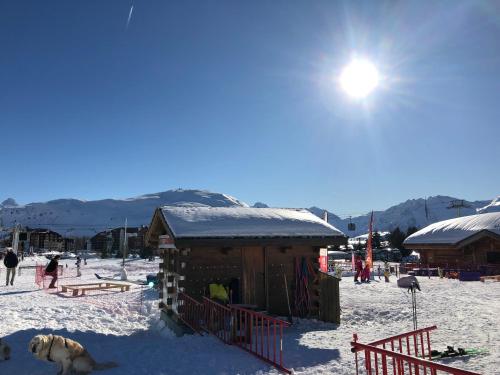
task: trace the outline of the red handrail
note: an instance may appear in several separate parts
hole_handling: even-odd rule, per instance
[[[201,335],[202,327],[204,323],[203,319],[205,315],[204,310],[204,305],[188,295],[182,292],[179,292],[178,296],[179,301],[178,312],[179,319],[184,323],[190,328]]]
[[[272,365],[285,373],[291,373],[290,370],[284,367],[283,353],[283,328],[288,327],[289,323],[286,321],[244,308],[234,305],[230,305],[231,310],[234,317],[234,332],[233,343],[242,349],[249,352],[264,361]]]
[[[353,334],[353,339],[351,351],[355,354],[356,374],[360,374],[358,363],[358,352],[364,351],[365,357],[365,367],[367,375],[379,374],[379,364],[378,355],[381,355],[380,365],[382,370],[382,374],[387,375],[391,368],[394,375],[404,375],[407,368],[409,375],[420,375],[422,369],[424,375],[426,375],[428,370],[430,375],[436,375],[438,370],[455,375],[479,375],[479,374],[455,368],[437,363],[432,361],[430,337],[430,332],[438,328],[435,325],[389,337],[366,344],[359,343],[357,334]],[[390,350],[386,349],[386,344],[390,344]],[[373,364],[372,361],[372,353],[373,355]],[[389,363],[386,358],[390,359]],[[425,341],[424,334],[426,335]]]
[[[404,368],[405,362],[414,366],[415,374],[419,374],[422,368],[425,372],[428,368],[433,373],[438,370],[454,375],[482,375],[478,373],[455,368],[439,363],[397,352],[392,351],[374,346],[353,341],[351,344],[356,352],[364,350],[366,363],[365,363],[368,374],[372,375],[373,371],[371,360],[370,353],[374,353],[374,358],[378,354],[388,357],[394,358],[396,362],[396,368],[397,374],[404,374]],[[388,375],[387,368],[382,370],[383,375]]]
[[[205,320],[205,329],[227,344],[231,344],[231,338],[233,323],[233,318],[231,309],[208,298],[203,297],[204,312]]]

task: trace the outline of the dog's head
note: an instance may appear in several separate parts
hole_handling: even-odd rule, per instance
[[[28,350],[36,356],[39,357],[41,352],[47,347],[49,341],[49,337],[46,335],[38,335],[34,337],[33,337],[30,342],[28,348]]]
[[[0,339],[0,361],[5,360],[9,360],[10,358],[10,353],[11,351],[9,346],[4,342]]]

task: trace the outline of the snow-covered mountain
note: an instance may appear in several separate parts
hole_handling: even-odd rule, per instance
[[[104,229],[123,226],[126,218],[129,226],[149,225],[153,213],[156,208],[163,205],[185,205],[225,207],[234,206],[247,206],[247,204],[228,195],[199,190],[188,190],[178,189],[159,193],[143,195],[138,197],[120,200],[116,199],[110,199],[91,201],[85,201],[73,199],[62,199],[39,203],[32,203],[22,206],[18,205],[13,199],[9,198],[0,204],[0,226],[11,227],[18,223],[24,226],[48,228],[58,232],[65,236],[84,235],[91,236]]]
[[[500,196],[498,196],[494,199],[487,205],[478,209],[478,213],[479,213],[500,212]]]
[[[374,229],[381,231],[390,231],[398,227],[404,231],[409,227],[413,226],[421,228],[435,222],[457,217],[458,213],[458,208],[450,208],[455,201],[455,206],[460,205],[466,206],[460,208],[460,215],[463,216],[486,212],[493,212],[491,210],[495,210],[500,211],[500,204],[494,205],[495,200],[492,202],[484,200],[478,201],[467,201],[448,196],[441,196],[436,196],[427,198],[411,199],[382,211],[374,211]],[[348,227],[349,219],[342,219],[330,212],[328,221],[333,225],[351,237],[368,232],[370,213],[350,219],[356,226],[356,231],[348,231]],[[318,216],[322,217],[324,210],[315,207],[309,209]]]
[[[177,189],[154,194],[149,194],[127,199],[110,199],[91,201],[85,201],[73,199],[62,199],[41,203],[32,203],[19,206],[13,198],[7,199],[0,204],[0,227],[11,227],[17,223],[24,226],[49,228],[58,232],[65,236],[85,235],[89,236],[108,228],[123,226],[126,218],[129,226],[148,225],[156,208],[163,205],[189,205],[223,207],[249,205],[229,195],[200,190],[189,190]],[[447,196],[436,196],[426,199],[411,199],[382,211],[374,211],[375,224],[373,228],[379,231],[389,231],[399,226],[403,231],[410,226],[423,227],[434,222],[457,217],[457,208],[448,208],[456,198]],[[356,231],[348,231],[349,219],[343,219],[329,211],[328,221],[333,225],[351,237],[366,233],[368,228],[369,214],[351,218],[356,227]],[[460,209],[461,216],[485,212],[500,211],[500,196],[492,201],[463,201],[464,207]],[[322,218],[325,210],[317,207],[310,207],[310,211]],[[256,202],[253,207],[267,207],[266,203]]]

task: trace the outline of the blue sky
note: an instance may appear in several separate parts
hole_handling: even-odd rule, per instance
[[[407,199],[442,194],[472,199],[490,199],[500,193],[500,6],[489,2],[453,1],[438,2],[284,1],[263,2],[219,1],[135,1],[129,29],[125,29],[131,1],[7,1],[0,3],[0,120],[2,177],[0,181],[0,200],[12,196],[22,203],[68,197],[85,199],[120,198],[177,188],[201,188],[230,194],[248,202],[262,201],[275,206],[321,206],[345,216],[383,208]],[[384,78],[380,87],[364,101],[352,100],[340,91],[335,78],[353,56],[368,58],[376,64]]]

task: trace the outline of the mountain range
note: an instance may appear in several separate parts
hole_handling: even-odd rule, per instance
[[[65,236],[91,236],[105,229],[123,226],[126,219],[128,226],[149,225],[155,208],[165,205],[182,205],[226,207],[235,206],[248,206],[247,204],[229,195],[201,190],[176,189],[127,199],[109,199],[89,201],[73,199],[61,199],[40,203],[32,203],[19,206],[14,199],[10,198],[0,203],[0,229],[14,226],[16,224],[36,228],[45,228],[53,230]],[[393,230],[396,226],[404,230],[411,226],[423,227],[434,222],[456,217],[458,213],[458,208],[449,208],[454,204],[464,206],[459,209],[462,216],[483,212],[500,211],[500,196],[492,200],[467,201],[448,196],[436,196],[425,199],[411,199],[382,211],[374,211],[374,229],[381,231]],[[328,211],[328,222],[351,237],[367,232],[370,213],[352,218],[342,218]],[[318,216],[323,217],[325,210],[318,207],[310,207],[310,211]],[[353,231],[348,231],[348,225],[351,221],[357,228]],[[257,202],[253,207],[268,207],[265,203]]]

